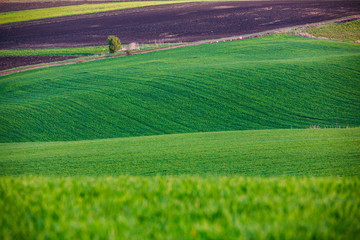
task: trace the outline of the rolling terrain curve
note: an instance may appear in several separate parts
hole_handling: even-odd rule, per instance
[[[0,142],[80,140],[180,133],[258,129],[306,128],[310,125],[331,126],[359,126],[360,94],[359,88],[360,70],[359,64],[360,46],[355,44],[314,40],[293,36],[276,35],[255,39],[209,44],[146,54],[37,70],[0,77]]]

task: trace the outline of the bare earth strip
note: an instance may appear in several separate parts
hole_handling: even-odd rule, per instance
[[[238,36],[229,37],[217,39],[200,41],[178,45],[161,48],[143,51],[137,52],[132,53],[135,54],[143,54],[152,52],[172,49],[191,46],[221,42],[239,40],[252,38],[259,37],[272,34],[280,34],[286,32],[306,29],[311,27],[324,25],[332,23],[338,23],[360,19],[360,15],[354,15],[356,16],[351,16],[344,18],[326,21],[311,24],[301,25],[290,27],[276,29],[257,33]],[[21,68],[12,69],[6,70],[0,72],[0,76],[10,75],[11,74],[24,71],[41,68],[55,66],[74,64],[78,63],[87,62],[109,58],[126,56],[126,54],[119,55],[109,56],[104,56],[82,59],[76,59],[67,61],[50,63],[28,66]],[[313,36],[310,37],[314,38]]]
[[[190,42],[249,34],[266,31],[273,29],[318,22],[359,14],[360,10],[360,1],[302,1],[298,2],[270,1],[261,1],[249,2],[207,2],[179,4],[113,11],[100,13],[54,18],[17,23],[4,24],[0,26],[0,49],[33,48],[66,47],[102,45],[106,44],[107,35],[117,35],[125,43],[136,42],[143,43],[166,42]]]
[[[0,71],[2,70],[19,67],[22,66],[39,64],[53,62],[67,60],[75,58],[79,58],[78,57],[72,56],[0,56]]]

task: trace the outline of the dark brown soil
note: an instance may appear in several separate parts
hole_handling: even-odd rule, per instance
[[[81,15],[0,25],[0,48],[30,48],[105,45],[107,35],[117,35],[123,43],[136,42],[144,43],[160,41],[169,42],[186,42],[248,34],[279,28],[311,23],[333,19],[360,13],[360,1],[284,2],[269,1],[265,2],[208,2],[168,5],[131,9],[92,14]]]
[[[25,56],[17,57],[19,56],[13,57],[1,57],[0,55],[0,71],[7,69],[23,66],[32,65],[36,64],[53,62],[66,60],[69,59],[75,58],[76,57],[70,56],[35,56],[23,57]]]

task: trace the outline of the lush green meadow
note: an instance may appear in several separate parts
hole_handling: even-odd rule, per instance
[[[302,239],[357,239],[360,229],[360,200],[359,196],[360,182],[359,177],[340,178],[336,177],[317,178],[307,177],[264,178],[224,177],[199,177],[193,176],[173,177],[169,176],[159,177],[124,176],[115,178],[111,177],[97,178],[82,177],[62,178],[36,177],[0,177],[0,238],[5,239]]]
[[[360,42],[360,20],[356,20],[358,21],[346,22],[348,23],[335,24],[331,24],[324,26],[312,28],[305,30],[304,31],[314,36],[340,40],[344,41],[353,42]]]
[[[266,176],[355,176],[360,174],[360,128],[346,129],[262,130],[166,135],[156,136],[109,139],[87,141],[65,142],[6,143],[0,144],[0,175],[23,175],[66,176],[94,176],[143,175],[147,176],[160,175],[223,175]]]
[[[276,35],[255,39],[203,45],[77,64],[39,69],[0,77],[0,239],[303,239],[356,239],[360,231],[360,64],[360,46],[352,43],[323,41],[283,35]]]
[[[334,127],[338,125],[355,127],[360,125],[360,46],[356,44],[316,40],[284,35],[275,35],[261,38],[221,43],[216,43],[104,60],[28,71],[0,77],[0,142],[82,140],[179,133],[258,129],[307,128],[311,125],[316,125]]]
[[[135,8],[149,6],[153,6],[167,4],[171,4],[189,2],[189,0],[182,0],[180,1],[144,1],[122,2],[103,3],[95,4],[85,4],[68,6],[36,9],[20,11],[8,12],[0,14],[0,24],[33,20],[65,16],[74,15],[93,13],[110,11],[115,10]]]

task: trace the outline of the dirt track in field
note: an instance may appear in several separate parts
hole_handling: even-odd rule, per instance
[[[103,13],[90,14],[31,21],[27,22],[0,25],[0,48],[36,48],[105,45],[107,35],[117,35],[123,43],[136,42],[144,43],[155,42],[188,42],[249,34],[274,29],[323,21],[351,15],[360,14],[360,1],[298,2],[272,2],[212,2],[192,3],[158,6],[114,11]]]

